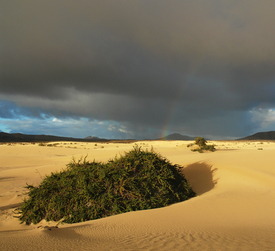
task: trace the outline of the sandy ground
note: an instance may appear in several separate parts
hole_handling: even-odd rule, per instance
[[[84,223],[60,225],[55,229],[56,222],[43,222],[32,226],[21,225],[17,219],[13,217],[13,209],[22,201],[25,183],[36,185],[40,183],[44,176],[63,169],[70,162],[73,156],[76,160],[87,155],[87,159],[105,161],[132,148],[135,143],[79,143],[57,142],[51,146],[41,146],[29,143],[23,144],[5,144],[0,146],[0,250],[7,250],[275,250],[275,142],[250,142],[222,141],[208,142],[216,144],[217,151],[213,153],[204,153],[192,152],[187,147],[188,141],[145,141],[137,143],[145,149],[153,148],[173,163],[182,165],[186,176],[198,196],[187,201],[169,206],[164,208],[126,213]]]

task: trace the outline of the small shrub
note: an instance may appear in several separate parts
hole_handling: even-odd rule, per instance
[[[195,145],[199,146],[197,148],[193,148],[190,150],[194,152],[197,151],[200,153],[203,153],[205,151],[209,151],[214,152],[216,150],[214,145],[209,145],[205,144],[208,142],[203,138],[205,137],[197,137],[194,144],[189,144],[188,147],[190,147]]]
[[[195,140],[195,144],[199,146],[201,148],[205,147],[207,142],[204,138],[205,137],[197,137]]]
[[[208,151],[213,151],[211,152],[215,151],[215,149],[214,145],[206,145],[201,149]]]
[[[20,214],[18,217],[22,223],[30,224],[32,223],[37,224],[43,219],[50,221],[59,221],[69,223],[82,222],[131,211],[141,210],[162,207],[194,197],[195,195],[181,171],[181,167],[177,165],[173,165],[166,159],[154,152],[144,151],[137,145],[134,149],[117,158],[111,159],[107,163],[95,162],[87,162],[86,159],[77,161],[74,160],[68,164],[66,169],[58,173],[53,173],[45,178],[39,186],[27,185],[28,193],[28,198],[24,199],[23,204],[14,212]]]
[[[39,143],[38,146],[46,146],[46,144],[44,143]]]

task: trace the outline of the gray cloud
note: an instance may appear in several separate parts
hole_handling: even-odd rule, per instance
[[[275,62],[274,1],[243,0],[239,1],[226,0],[194,1],[108,1],[39,1],[28,0],[24,1],[2,1],[0,13],[2,19],[0,24],[1,36],[0,99],[13,101],[20,107],[29,107],[29,112],[34,114],[36,110],[58,117],[84,117],[92,119],[117,121],[126,124],[129,131],[136,131],[140,137],[146,137],[149,128],[158,133],[169,124],[170,130],[194,135],[198,134],[228,136],[245,136],[255,129],[255,121],[251,120],[249,112],[258,107],[271,108],[275,107]]]

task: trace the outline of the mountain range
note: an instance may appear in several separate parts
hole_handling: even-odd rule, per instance
[[[275,140],[275,131],[271,131],[267,132],[259,132],[249,136],[243,138],[235,139],[238,140]],[[184,135],[182,135],[178,133],[173,133],[175,134],[171,134],[160,139],[163,140],[195,140],[196,137],[192,137]],[[209,140],[208,138],[207,140]]]
[[[81,138],[65,137],[49,135],[32,135],[17,133],[11,133],[0,132],[0,142],[38,142],[42,141],[46,142],[55,141],[72,141],[85,142],[89,142],[108,141],[108,140],[103,138],[99,138],[95,136],[89,136],[85,138]],[[249,136],[243,138],[235,139],[238,140],[275,140],[275,131],[271,131],[267,132],[259,132]],[[184,135],[182,135],[178,133],[174,133],[158,139],[155,140],[195,140],[196,137],[192,137]]]
[[[158,140],[195,140],[196,137],[192,137],[184,135],[182,135],[178,133],[175,133],[168,135],[161,138]]]
[[[243,138],[237,139],[240,140],[275,140],[275,131],[271,131],[267,132],[259,132],[249,136]]]
[[[30,135],[18,133],[11,133],[11,134],[3,132],[0,132],[0,142],[37,142],[42,141],[46,142],[53,141],[72,141],[87,142],[102,141],[106,141],[106,139],[104,139],[92,136],[89,136],[85,138],[81,138],[65,137],[49,135]]]

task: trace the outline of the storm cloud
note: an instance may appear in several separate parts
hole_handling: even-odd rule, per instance
[[[275,107],[275,45],[274,16],[275,2],[271,0],[259,1],[253,0],[165,1],[133,1],[129,0],[79,1],[66,0],[45,1],[33,0],[15,1],[1,1],[0,21],[1,37],[0,98],[2,102],[0,117],[14,119],[15,115],[12,111],[16,110],[31,119],[43,119],[47,117],[79,121],[85,120],[83,126],[87,127],[87,120],[94,126],[95,121],[109,121],[109,131],[117,126],[116,137],[123,137],[123,132],[128,132],[125,136],[144,138],[157,137],[166,131],[186,134],[211,136],[215,138],[245,136],[259,130],[272,129],[275,125],[274,120],[270,119]],[[9,127],[14,129],[9,121]]]

